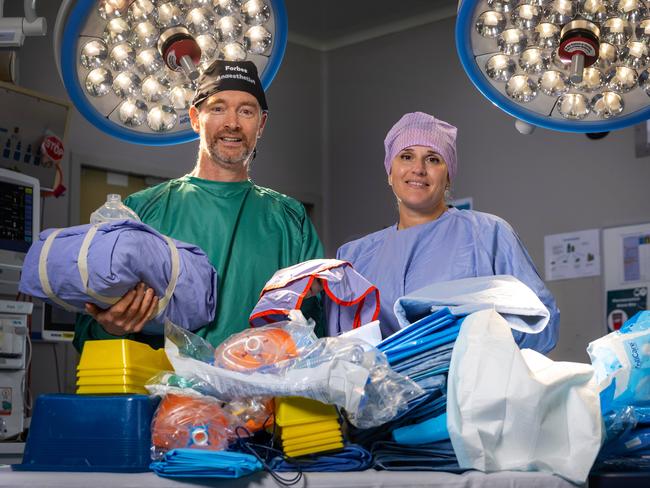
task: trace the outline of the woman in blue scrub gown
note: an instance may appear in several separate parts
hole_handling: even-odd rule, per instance
[[[418,112],[404,115],[389,132],[385,140],[385,167],[388,174],[388,181],[398,201],[399,221],[392,226],[343,245],[337,252],[337,258],[352,263],[356,270],[377,286],[381,294],[380,318],[383,337],[387,336],[400,329],[392,307],[398,298],[433,283],[472,277],[507,274],[514,276],[533,290],[551,313],[547,328],[537,334],[529,334],[513,331],[518,344],[545,353],[549,352],[557,342],[559,323],[559,311],[553,297],[542,281],[527,251],[510,225],[499,217],[481,212],[449,208],[445,202],[449,187],[456,175],[456,128],[427,114]]]

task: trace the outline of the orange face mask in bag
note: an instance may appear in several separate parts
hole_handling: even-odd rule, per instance
[[[225,450],[233,436],[234,426],[234,419],[222,409],[219,401],[213,398],[173,394],[168,394],[161,400],[152,422],[152,443],[155,449],[164,452],[176,448],[191,448],[211,450]]]
[[[290,333],[279,327],[268,326],[255,329],[250,329],[234,335],[215,350],[215,366],[235,371],[249,371],[277,363],[284,360],[293,358],[298,355],[296,345]]]

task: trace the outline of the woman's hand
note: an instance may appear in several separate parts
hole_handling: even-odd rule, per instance
[[[140,332],[146,323],[154,317],[157,311],[159,299],[154,294],[153,288],[149,288],[143,283],[139,283],[135,288],[127,293],[117,302],[108,309],[104,310],[91,303],[86,303],[85,308],[87,313],[91,315],[104,329],[107,333],[118,336],[122,336],[131,333]]]

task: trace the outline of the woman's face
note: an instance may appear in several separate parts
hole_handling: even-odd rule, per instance
[[[438,153],[434,152],[431,148],[423,146],[412,146],[402,150],[393,158],[391,171],[388,177],[388,182],[401,205],[411,210],[424,214],[433,213],[440,209],[445,207],[444,194],[448,181],[448,172],[446,163]]]

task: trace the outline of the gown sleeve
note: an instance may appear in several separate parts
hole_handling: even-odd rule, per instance
[[[313,259],[320,259],[324,257],[324,252],[322,244],[312,223],[304,210],[301,229],[302,239],[302,243],[299,260],[296,262],[302,262]],[[322,292],[316,296],[304,300],[302,305],[301,310],[306,318],[312,318],[316,323],[315,332],[318,337],[323,337],[326,335],[325,330],[325,313],[323,307],[323,294]]]
[[[499,221],[495,228],[493,244],[494,248],[494,274],[505,274],[514,276],[533,290],[549,311],[550,315],[548,325],[539,334],[528,334],[517,331],[512,331],[519,348],[529,348],[545,354],[551,351],[557,343],[559,332],[560,313],[554,298],[541,279],[529,254],[512,227],[504,221]]]

